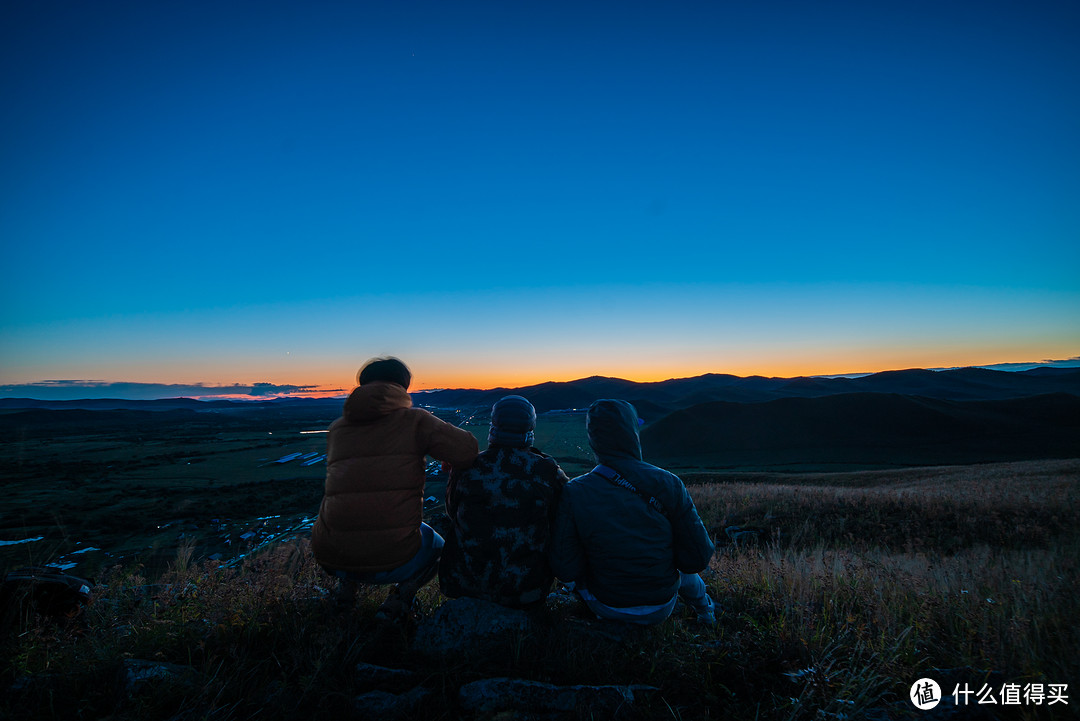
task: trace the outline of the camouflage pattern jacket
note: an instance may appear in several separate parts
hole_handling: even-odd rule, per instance
[[[554,578],[547,559],[551,526],[562,489],[569,479],[553,458],[534,448],[489,446],[467,470],[453,470],[447,486],[446,507],[452,529],[447,535],[439,570],[441,591],[449,597],[464,596],[483,599],[509,607],[524,607],[544,600],[552,587]]]

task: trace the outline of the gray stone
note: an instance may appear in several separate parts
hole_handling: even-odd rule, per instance
[[[396,683],[406,684],[416,682],[419,675],[409,670],[395,669],[364,663],[357,663],[355,681],[359,684],[378,685]]]
[[[30,691],[36,691],[54,686],[61,677],[55,674],[45,673],[40,674],[28,675],[18,677],[14,680],[9,688],[12,693],[18,693]]]
[[[532,631],[532,621],[524,611],[510,609],[485,601],[467,598],[449,600],[442,604],[431,618],[418,627],[412,648],[422,656],[436,660],[455,660],[472,657],[483,657],[487,660],[496,661],[507,655],[518,641]]]
[[[615,718],[629,710],[637,700],[657,691],[654,687],[639,685],[625,686],[603,685],[586,685],[560,686],[527,680],[504,678],[492,678],[469,683],[459,689],[459,701],[463,710],[476,714],[487,714],[511,711],[543,715],[583,712],[606,718]]]
[[[198,678],[198,672],[192,667],[168,663],[135,659],[126,659],[123,664],[122,674],[124,689],[129,693],[136,693],[149,683],[190,684],[195,682]]]
[[[426,702],[432,695],[434,691],[421,687],[417,687],[405,693],[397,694],[380,691],[372,691],[356,697],[354,701],[354,710],[363,718],[410,718],[417,714],[422,704]]]

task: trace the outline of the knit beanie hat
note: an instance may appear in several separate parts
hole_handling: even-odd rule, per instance
[[[536,420],[535,409],[529,401],[521,396],[512,395],[504,397],[492,406],[488,444],[516,447],[532,447]]]

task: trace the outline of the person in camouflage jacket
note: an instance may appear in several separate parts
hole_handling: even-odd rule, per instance
[[[448,597],[474,597],[510,607],[520,608],[543,603],[555,580],[547,558],[551,527],[561,491],[568,479],[554,458],[532,447],[536,418],[535,410],[529,401],[519,396],[506,396],[493,406],[487,448],[467,470],[454,469],[447,484],[446,507],[452,531],[448,534],[439,567],[440,589]]]

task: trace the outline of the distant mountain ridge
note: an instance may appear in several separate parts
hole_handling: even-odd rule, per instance
[[[647,383],[597,376],[566,382],[550,382],[514,389],[420,391],[412,395],[415,404],[437,409],[486,410],[504,395],[526,396],[540,412],[586,408],[598,398],[619,398],[631,401],[647,424],[640,430],[645,459],[676,468],[807,470],[908,466],[1080,457],[1080,369],[1039,368],[1025,372],[966,368],[940,371],[916,369],[884,372],[855,378],[770,378],[715,374]],[[177,399],[44,401],[28,399],[0,399],[0,431],[29,439],[58,432],[75,433],[88,428],[120,432],[177,428],[209,421],[209,415],[227,416],[230,423],[259,428],[267,415],[294,420],[297,428],[325,427],[341,413],[342,398],[285,398],[257,401]]]
[[[161,399],[92,399],[70,400],[44,400],[28,398],[0,398],[0,410],[44,409],[51,410],[133,410],[162,411],[184,409],[196,411],[212,411],[245,410],[263,408],[280,408],[284,406],[303,406],[307,407],[330,406],[341,407],[342,398],[276,398],[256,401],[240,400],[202,400],[184,397]]]
[[[506,394],[520,395],[530,400],[539,412],[586,407],[599,398],[621,398],[654,408],[653,418],[643,415],[648,422],[670,412],[702,403],[718,401],[758,403],[787,398],[812,398],[845,393],[885,393],[920,396],[945,400],[998,400],[1056,393],[1065,393],[1080,396],[1080,370],[1069,368],[1056,369],[1044,368],[1027,371],[1000,371],[977,368],[963,368],[940,371],[917,369],[881,372],[857,378],[796,377],[792,378],[743,377],[723,374],[708,374],[695,377],[644,383],[598,376],[563,382],[550,382],[514,389],[501,388],[486,390],[462,389],[432,391],[414,394],[414,402],[439,407],[488,407]]]
[[[519,388],[471,389],[447,389],[413,392],[413,403],[438,407],[488,408],[503,396],[513,394],[528,398],[539,412],[586,407],[599,398],[621,398],[640,404],[645,420],[653,420],[674,410],[712,401],[755,403],[794,397],[819,397],[843,393],[892,393],[950,400],[994,400],[1055,393],[1067,393],[1080,396],[1080,369],[1043,367],[1025,371],[1003,371],[978,368],[965,368],[936,371],[920,369],[886,371],[859,377],[772,377],[711,374],[653,382],[637,382],[618,378],[595,376],[562,382],[551,381]],[[209,410],[248,409],[289,406],[340,406],[343,398],[282,398],[261,400],[201,400],[186,398],[147,400],[112,399],[46,400],[27,398],[0,398],[0,409],[167,410],[176,409]]]
[[[1029,371],[1005,371],[965,368],[940,371],[917,369],[884,372],[855,378],[788,378],[742,377],[715,374],[650,383],[598,377],[512,389],[439,391],[414,395],[418,402],[435,406],[483,408],[510,393],[527,397],[539,411],[586,407],[599,398],[619,398],[631,401],[647,424],[640,430],[645,459],[678,468],[799,470],[848,469],[1080,457],[1080,370],[1042,368]]]

